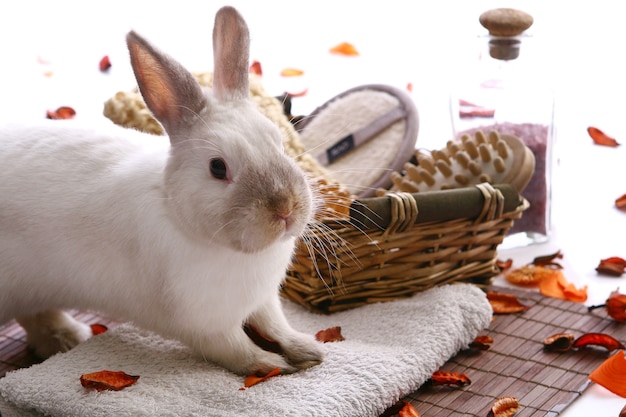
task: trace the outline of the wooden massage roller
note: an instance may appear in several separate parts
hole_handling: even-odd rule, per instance
[[[444,149],[429,152],[422,150],[415,151],[413,162],[406,163],[404,167],[404,174],[395,171],[391,177],[393,184],[391,191],[409,192],[432,191],[471,186],[484,182],[495,184],[511,184],[520,194],[527,185],[534,171],[535,165],[534,153],[517,137],[492,131],[487,136],[480,130],[475,132],[473,137],[468,134],[464,134],[459,141],[449,141]]]

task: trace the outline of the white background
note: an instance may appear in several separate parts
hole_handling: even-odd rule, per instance
[[[593,146],[585,128],[593,124],[626,144],[626,127],[623,122],[626,108],[625,56],[626,26],[620,1],[569,2],[448,0],[444,1],[416,1],[394,0],[361,2],[319,0],[314,2],[241,0],[229,2],[240,10],[248,22],[252,36],[251,59],[262,62],[264,86],[269,93],[296,92],[308,87],[308,95],[294,100],[293,114],[307,114],[341,91],[363,84],[383,83],[405,88],[408,83],[413,84],[413,96],[420,114],[419,148],[441,148],[451,136],[447,94],[450,84],[463,73],[467,61],[475,58],[474,39],[484,31],[477,22],[479,13],[492,7],[513,6],[533,14],[534,65],[554,84],[557,100],[557,164],[554,175],[554,235],[549,244],[500,253],[502,258],[512,256],[518,265],[528,262],[535,256],[562,249],[567,278],[577,285],[589,285],[589,304],[604,302],[610,291],[624,285],[623,278],[598,277],[594,269],[601,258],[626,255],[626,213],[614,209],[614,199],[626,192],[626,147],[608,148]],[[41,119],[46,111],[66,104],[77,109],[77,119],[95,124],[109,122],[102,115],[102,103],[116,92],[134,87],[123,36],[133,28],[196,72],[212,70],[211,33],[215,10],[227,3],[212,1],[52,1],[3,2],[0,6],[0,121]],[[593,384],[563,415],[569,417],[590,415],[617,416],[626,401]],[[362,55],[350,58],[328,54],[328,48],[344,41],[353,43]],[[279,76],[280,69],[293,67],[305,70],[305,76],[290,80]],[[99,72],[98,63],[103,55],[109,55],[113,66],[107,75]]]

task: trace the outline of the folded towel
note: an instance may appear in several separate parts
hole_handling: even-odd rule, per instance
[[[484,293],[476,287],[468,284],[457,284],[434,288],[406,299],[370,305],[326,316],[310,313],[300,306],[285,300],[284,309],[294,328],[311,333],[334,326],[341,326],[345,341],[324,343],[326,358],[321,365],[293,374],[274,377],[242,391],[244,378],[215,365],[191,356],[189,349],[181,344],[125,324],[93,338],[66,353],[53,356],[41,364],[11,372],[0,380],[0,412],[2,417],[23,416],[250,416],[377,416],[399,399],[415,390],[452,356],[465,347],[490,323],[492,311]],[[93,391],[80,386],[79,375],[106,369],[141,376],[137,383],[120,391]]]

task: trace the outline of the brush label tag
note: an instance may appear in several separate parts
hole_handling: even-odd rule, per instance
[[[355,147],[355,142],[352,133],[342,139],[326,150],[326,154],[328,159],[328,162],[331,163],[351,150]]]

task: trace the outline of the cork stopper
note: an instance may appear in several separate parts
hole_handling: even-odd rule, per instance
[[[520,40],[519,36],[533,24],[533,17],[527,13],[520,10],[509,8],[498,8],[489,10],[481,14],[479,18],[479,23],[489,31],[490,39],[489,44],[490,56],[495,59],[506,60],[511,60],[515,59],[519,56]]]

